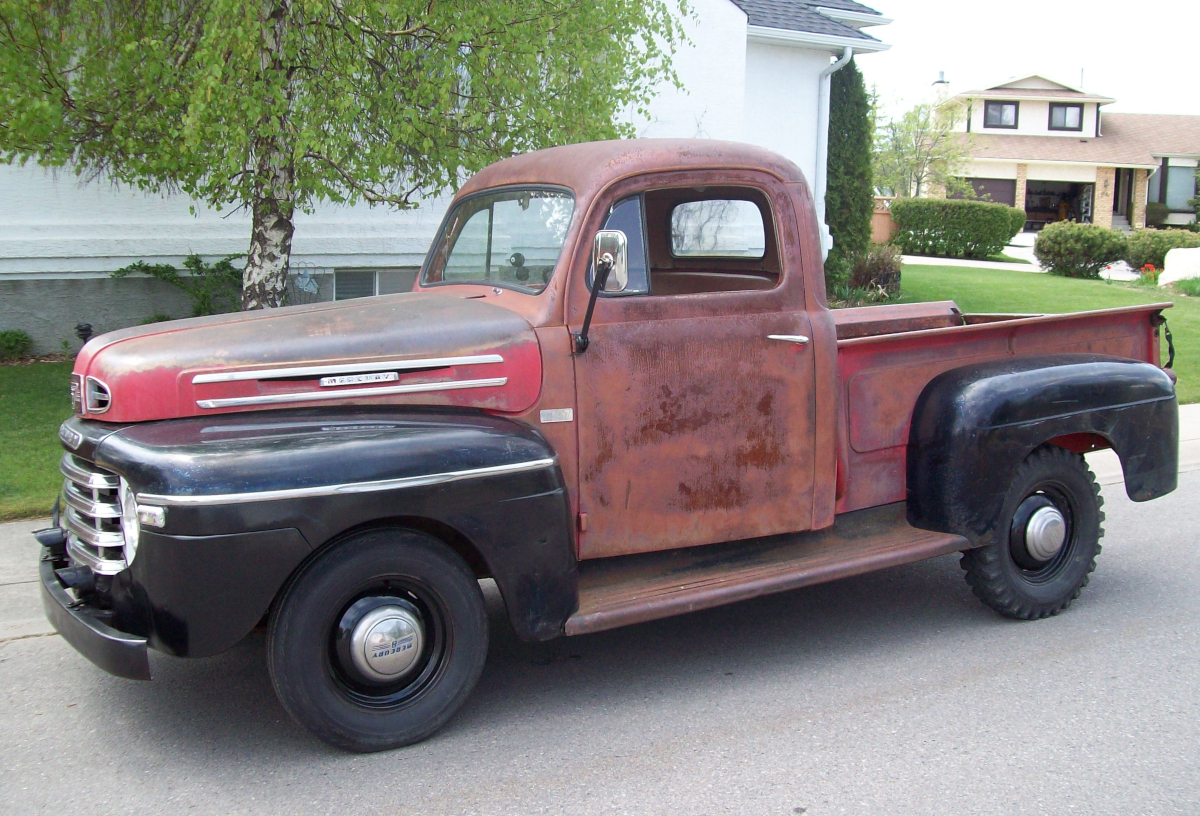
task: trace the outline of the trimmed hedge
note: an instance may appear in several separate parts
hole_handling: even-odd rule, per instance
[[[1200,235],[1189,231],[1172,229],[1164,230],[1144,229],[1135,232],[1126,239],[1128,247],[1125,259],[1133,268],[1139,270],[1148,263],[1161,270],[1165,264],[1165,257],[1168,251],[1175,248],[1193,248],[1200,247]]]
[[[1024,211],[1001,204],[968,200],[904,198],[895,200],[891,206],[891,214],[898,230],[893,241],[906,254],[942,257],[984,259],[1000,253],[1026,222]]]
[[[1010,226],[1012,230],[1012,234],[1009,239],[1010,240],[1018,234],[1023,231],[1027,220],[1027,216],[1025,210],[1014,207],[1009,207],[1010,215],[1012,219]]]
[[[1104,267],[1125,257],[1127,253],[1127,241],[1122,233],[1096,225],[1063,221],[1047,225],[1039,234],[1034,245],[1034,253],[1042,266],[1050,273],[1064,277],[1098,279]]]

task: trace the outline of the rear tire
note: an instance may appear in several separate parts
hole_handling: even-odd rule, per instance
[[[271,616],[267,646],[269,672],[277,695],[291,717],[327,743],[350,751],[367,752],[390,749],[421,741],[436,732],[458,711],[478,680],[488,652],[488,627],[483,597],[474,574],[461,557],[430,536],[409,529],[383,528],[356,533],[319,554],[290,580]]]
[[[1067,608],[1086,586],[1101,548],[1103,513],[1099,488],[1083,457],[1056,446],[1045,446],[1033,452],[1017,470],[1004,502],[995,540],[983,547],[964,552],[960,563],[972,591],[982,602],[1004,616],[1027,621],[1055,615]],[[1051,553],[1058,535],[1048,535],[1049,546],[1035,533],[1033,515],[1039,511],[1063,525],[1061,545]]]

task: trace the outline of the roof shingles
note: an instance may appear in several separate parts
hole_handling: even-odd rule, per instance
[[[1023,161],[1070,162],[1115,166],[1151,168],[1159,164],[1159,157],[1166,155],[1200,157],[1200,116],[1108,113],[1102,115],[1102,135],[1098,137],[1031,136],[1004,134],[970,134],[970,153],[974,159],[994,159]]]
[[[748,25],[872,41],[877,39],[851,26],[832,19],[819,12],[818,8],[829,8],[873,14],[878,12],[852,0],[732,0],[748,15]]]

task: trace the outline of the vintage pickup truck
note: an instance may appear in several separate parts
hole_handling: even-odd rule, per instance
[[[1172,371],[1159,367],[1163,304],[1067,315],[963,314],[952,302],[828,309],[813,199],[794,164],[761,148],[711,141],[634,140],[563,146],[501,161],[471,178],[454,199],[411,293],[180,321],[113,332],[89,341],[77,358],[71,385],[76,415],[62,425],[64,487],[52,527],[38,533],[45,612],[67,641],[99,666],[125,678],[150,679],[147,648],[186,657],[214,656],[265,623],[269,673],[285,710],[322,739],[349,750],[374,751],[424,740],[453,716],[479,678],[488,650],[488,624],[479,579],[494,579],[516,635],[532,642],[594,632],[956,552],[976,596],[1003,615],[1029,620],[1059,613],[1077,597],[1095,566],[1103,518],[1098,489],[1082,453],[1111,446],[1121,459],[1128,496],[1144,502],[1176,488],[1177,406]]]

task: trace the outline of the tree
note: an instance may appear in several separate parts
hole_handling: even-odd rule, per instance
[[[633,108],[643,112],[656,84],[674,78],[668,63],[681,30],[668,0],[256,0],[0,0],[0,158],[9,163],[33,160],[92,178],[100,175],[147,190],[180,190],[212,206],[235,205],[250,210],[252,226],[244,278],[243,309],[282,304],[297,209],[306,211],[321,201],[412,207],[416,196],[453,188],[462,176],[504,156],[553,144],[627,135],[631,127],[616,123],[615,114]]]
[[[953,101],[918,104],[899,118],[882,122],[875,137],[875,186],[898,196],[921,196],[936,188],[973,197],[973,190],[961,177],[961,168],[969,157],[969,135],[956,130],[966,114],[963,104]]]
[[[870,242],[874,197],[872,174],[872,142],[873,120],[872,104],[856,62],[852,61],[831,76],[830,95],[829,147],[827,169],[827,186],[825,200],[826,218],[834,243],[826,264],[827,276],[834,277],[845,272],[852,258],[862,255]]]

